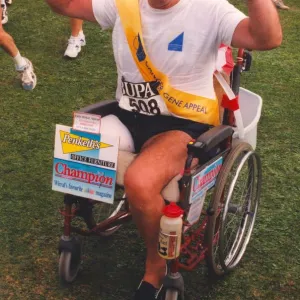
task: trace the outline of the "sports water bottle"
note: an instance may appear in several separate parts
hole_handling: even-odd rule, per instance
[[[161,257],[165,259],[174,259],[178,257],[180,253],[182,231],[183,221],[182,219],[183,211],[176,203],[172,203],[164,207],[163,214],[160,221],[160,230],[158,246],[158,252]]]

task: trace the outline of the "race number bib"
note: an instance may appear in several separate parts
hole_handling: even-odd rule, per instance
[[[154,81],[152,82],[148,82],[134,83],[128,82],[122,79],[122,96],[120,100],[119,105],[123,109],[148,115],[159,115],[161,114],[166,115],[170,115],[170,114],[164,102],[159,94],[157,90],[158,83]]]

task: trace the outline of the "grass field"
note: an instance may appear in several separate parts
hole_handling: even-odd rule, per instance
[[[145,254],[142,242],[133,224],[128,225],[107,241],[89,240],[90,250],[86,257],[79,278],[71,287],[61,287],[57,276],[58,258],[57,247],[62,227],[62,221],[58,211],[62,204],[62,194],[51,191],[52,160],[55,123],[71,125],[73,111],[99,100],[113,98],[116,82],[116,72],[112,54],[109,32],[102,32],[96,24],[86,24],[85,29],[87,44],[77,60],[70,61],[62,58],[69,32],[68,20],[53,14],[43,1],[16,0],[9,10],[9,22],[5,28],[14,38],[21,52],[33,61],[38,78],[38,84],[34,92],[26,92],[21,89],[16,77],[11,59],[0,49],[0,133],[0,299],[54,299],[73,300],[78,299],[124,300],[130,298],[142,275]],[[300,104],[300,60],[299,56],[300,42],[300,4],[298,0],[286,0],[291,7],[290,11],[280,13],[284,30],[284,41],[279,49],[268,52],[255,53],[252,71],[243,77],[243,86],[261,95],[264,100],[263,113],[259,127],[258,150],[262,159],[264,177],[262,199],[256,228],[242,264],[236,271],[215,284],[208,284],[205,266],[200,266],[194,273],[184,273],[187,291],[187,299],[193,300],[206,299],[228,299],[232,300],[255,299],[300,299],[300,237],[299,232],[300,210],[300,139],[299,126]],[[239,1],[235,0],[236,4],[242,5]]]

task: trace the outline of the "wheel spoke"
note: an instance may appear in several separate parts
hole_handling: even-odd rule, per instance
[[[261,167],[259,157],[254,153],[249,145],[245,143],[240,143],[229,153],[221,170],[218,178],[213,201],[214,201],[219,209],[218,213],[213,224],[213,238],[214,244],[210,251],[211,258],[208,262],[213,268],[215,274],[219,275],[234,268],[238,264],[244,253],[252,231],[256,215],[261,183]],[[216,235],[218,231],[218,241],[215,243]],[[221,265],[221,271],[217,270]]]

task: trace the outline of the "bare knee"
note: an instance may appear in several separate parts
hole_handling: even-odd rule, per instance
[[[128,198],[129,204],[137,210],[143,212],[146,210],[149,211],[157,209],[157,201],[155,201],[156,198],[160,198],[160,192],[158,188],[154,186],[153,182],[151,181],[151,177],[146,176],[140,169],[134,166],[132,167],[130,166],[125,174],[124,183],[126,194]]]

